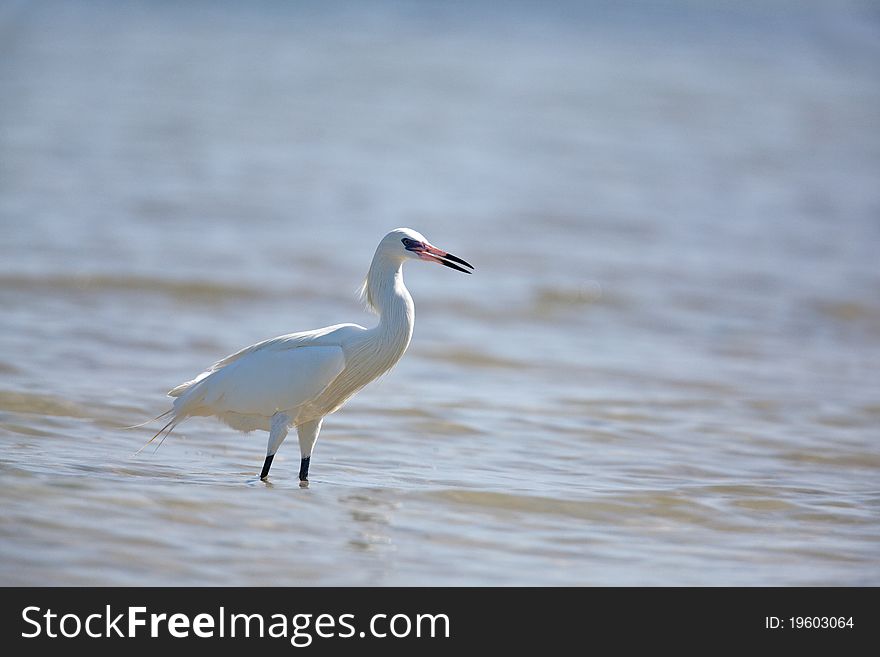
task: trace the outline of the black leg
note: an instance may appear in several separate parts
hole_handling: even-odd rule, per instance
[[[301,459],[301,465],[300,469],[299,476],[300,481],[307,481],[310,462],[310,455]]]
[[[266,457],[260,477],[261,480],[265,480],[267,478],[272,462],[274,458],[274,454]]]

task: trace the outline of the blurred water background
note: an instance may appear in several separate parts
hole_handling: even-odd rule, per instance
[[[880,75],[880,8],[870,1],[392,2],[0,2],[0,583],[34,585],[418,585],[880,585]],[[405,276],[418,308],[414,341],[399,367],[327,419],[313,459],[311,488],[299,489],[296,438],[281,447],[268,485],[257,481],[267,434],[242,435],[206,418],[187,421],[158,451],[132,456],[151,432],[122,429],[166,410],[165,391],[242,346],[279,334],[342,322],[371,323],[354,296],[381,235],[404,224],[477,266],[471,278],[439,267],[409,265]]]

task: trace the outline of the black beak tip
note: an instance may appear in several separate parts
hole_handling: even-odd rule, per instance
[[[472,270],[475,268],[470,263],[456,256],[447,253],[443,258],[444,262],[442,264],[461,272],[471,274],[472,272],[458,265],[464,265]],[[459,263],[457,265],[451,263]]]

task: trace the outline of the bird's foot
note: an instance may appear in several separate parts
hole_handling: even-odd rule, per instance
[[[306,483],[308,480],[308,476],[310,461],[310,456],[306,456],[301,459],[301,465],[299,473],[299,478],[301,482],[305,481]]]
[[[274,454],[266,457],[260,476],[260,480],[264,481],[266,480],[274,458]]]

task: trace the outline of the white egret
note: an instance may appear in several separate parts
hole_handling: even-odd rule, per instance
[[[151,442],[164,433],[163,441],[180,422],[192,416],[215,416],[230,427],[243,431],[263,430],[269,432],[266,456],[260,478],[267,478],[274,456],[292,427],[297,429],[301,456],[299,480],[307,486],[310,459],[325,416],[339,409],[346,400],[397,363],[410,343],[414,322],[414,303],[403,281],[402,266],[407,259],[417,259],[438,263],[466,273],[474,267],[463,260],[431,245],[420,233],[408,228],[398,228],[388,233],[379,243],[361,291],[364,301],[379,317],[378,325],[370,329],[354,324],[343,324],[276,337],[245,348],[219,361],[195,378],[172,389],[167,395],[174,398],[173,407],[159,418],[171,416],[169,422],[152,437]]]

